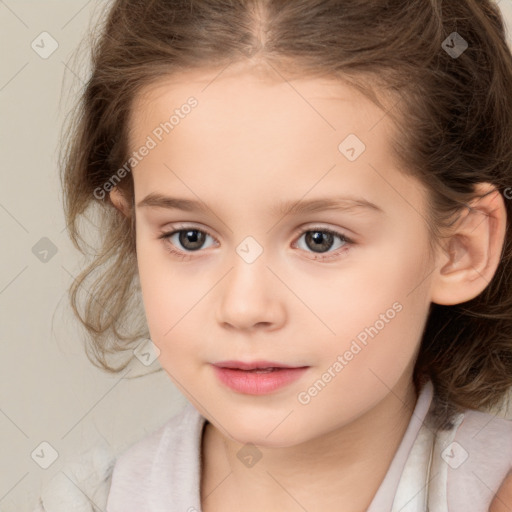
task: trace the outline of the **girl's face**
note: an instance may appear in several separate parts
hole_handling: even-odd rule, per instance
[[[415,180],[402,174],[391,157],[389,138],[393,126],[385,113],[349,86],[318,79],[271,83],[246,70],[229,76],[215,72],[189,72],[146,89],[135,104],[130,122],[135,186],[137,256],[145,310],[152,341],[160,350],[159,361],[175,384],[211,423],[234,439],[263,446],[290,446],[344,427],[381,403],[411,395],[413,367],[431,301],[431,287],[425,189]],[[213,364],[232,360],[241,362],[268,361],[306,369],[288,372],[294,379],[275,389],[266,389],[285,373],[241,376],[248,389],[234,389],[221,381]]]

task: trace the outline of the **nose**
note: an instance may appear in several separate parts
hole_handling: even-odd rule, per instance
[[[218,292],[221,296],[218,301],[217,318],[218,323],[224,327],[241,330],[252,330],[257,329],[274,330],[280,328],[286,320],[286,312],[283,301],[284,286],[275,275],[275,271],[271,271],[267,266],[265,258],[261,256],[254,262],[248,263],[235,254],[233,267],[218,288]]]

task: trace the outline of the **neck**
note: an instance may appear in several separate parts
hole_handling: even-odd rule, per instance
[[[383,400],[352,422],[324,435],[293,446],[276,448],[257,447],[263,457],[253,466],[247,467],[240,463],[237,454],[244,445],[225,436],[209,422],[205,428],[203,465],[201,490],[204,504],[203,512],[211,510],[275,510],[288,511],[319,510],[330,511],[339,510],[341,502],[345,510],[366,511],[382,482],[410,421],[417,399],[412,380],[399,384],[387,394]]]

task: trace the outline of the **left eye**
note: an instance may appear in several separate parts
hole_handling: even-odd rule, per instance
[[[327,250],[331,249],[335,238],[340,239],[342,243],[334,249],[342,247],[351,243],[349,239],[342,234],[325,228],[311,228],[302,232],[299,237],[299,241],[305,234],[305,245],[315,253],[323,253],[324,249]]]

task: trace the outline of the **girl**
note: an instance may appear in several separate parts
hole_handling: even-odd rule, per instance
[[[93,72],[83,94],[62,167],[66,215],[72,239],[80,249],[78,219],[92,206],[101,212],[102,245],[95,260],[72,285],[72,305],[90,333],[95,359],[108,371],[124,371],[144,337],[150,337],[161,366],[190,402],[183,412],[118,456],[90,489],[76,483],[94,506],[109,512],[358,511],[502,512],[512,510],[512,422],[497,414],[512,384],[512,61],[499,8],[489,0],[419,1],[307,0],[114,0],[93,50]],[[85,309],[80,309],[78,290],[95,271],[101,276],[91,285]],[[116,367],[106,355],[123,350],[130,356]],[[148,333],[134,322],[143,304]],[[39,510],[52,512],[42,496]]]

